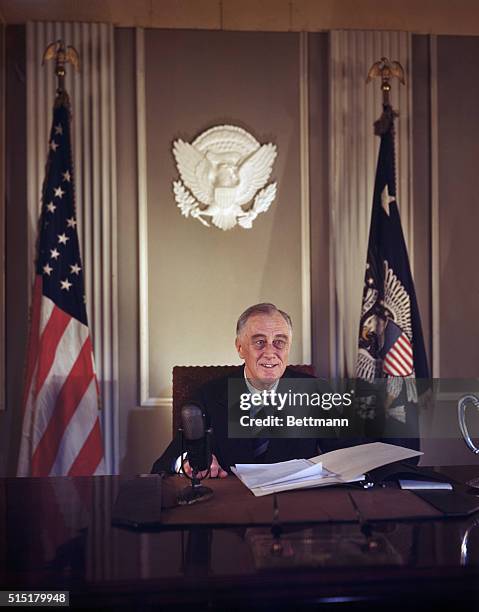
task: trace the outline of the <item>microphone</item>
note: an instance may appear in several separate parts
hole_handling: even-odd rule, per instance
[[[205,429],[204,413],[198,405],[192,404],[186,404],[181,409],[181,423],[184,442],[188,460],[191,467],[194,472],[200,472],[209,469],[211,461],[211,455]]]
[[[181,409],[182,456],[182,470],[185,474],[183,467],[186,459],[187,459],[192,470],[192,476],[186,475],[191,481],[191,487],[185,487],[178,496],[177,500],[180,505],[188,505],[200,501],[204,501],[212,497],[213,491],[208,487],[202,486],[198,477],[198,472],[207,471],[207,474],[203,478],[207,477],[209,473],[212,458],[210,436],[211,438],[211,429],[205,429],[205,416],[201,407],[195,404],[191,403],[184,405]],[[185,459],[183,450],[187,450]]]

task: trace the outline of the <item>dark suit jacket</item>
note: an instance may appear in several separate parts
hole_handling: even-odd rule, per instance
[[[228,377],[211,382],[202,387],[197,397],[192,398],[192,402],[199,403],[205,410],[207,421],[213,430],[212,451],[216,456],[220,465],[226,470],[237,463],[272,463],[299,458],[309,458],[318,455],[317,440],[304,438],[288,438],[284,439],[270,438],[267,450],[261,457],[255,457],[253,451],[253,439],[228,438]],[[157,473],[161,471],[171,471],[174,462],[181,453],[181,437],[177,434],[165,451],[152,467],[152,473]],[[238,370],[232,375],[237,379],[242,392],[248,393],[244,377],[244,366],[238,366]],[[294,371],[287,367],[282,378],[311,378],[314,382],[314,378]],[[331,446],[331,439],[326,446],[328,451]],[[320,448],[325,449],[322,443]]]

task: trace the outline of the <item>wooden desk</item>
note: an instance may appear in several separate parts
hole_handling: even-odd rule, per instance
[[[96,477],[92,478],[0,479],[0,585],[2,589],[43,589],[70,590],[71,607],[100,606],[113,609],[150,609],[157,605],[198,610],[206,608],[215,610],[248,609],[270,605],[274,608],[296,609],[301,605],[323,606],[327,609],[344,609],[342,603],[349,602],[347,609],[428,609],[446,603],[453,609],[479,610],[479,514],[463,519],[438,519],[377,522],[374,532],[383,547],[382,556],[364,546],[365,540],[356,522],[328,522],[314,525],[286,527],[282,537],[283,555],[279,557],[269,554],[270,533],[267,527],[184,527],[141,534],[111,526],[111,509],[122,481],[120,477]],[[476,474],[477,467],[454,468],[453,476],[464,481]],[[319,504],[322,490],[316,490]]]

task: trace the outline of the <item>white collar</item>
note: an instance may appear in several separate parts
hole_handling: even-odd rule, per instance
[[[263,391],[258,389],[252,385],[250,381],[246,376],[245,367],[243,371],[244,372],[244,376],[247,387],[251,394],[262,394]],[[266,391],[276,391],[279,384],[279,379],[277,379],[273,386],[269,389]]]

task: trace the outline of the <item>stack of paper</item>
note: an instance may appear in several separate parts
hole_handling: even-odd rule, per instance
[[[303,459],[299,459],[273,464],[237,464],[236,468],[232,468],[238,477],[247,487],[251,489],[284,483],[302,482],[303,481],[307,482],[309,478],[324,476],[323,468],[321,463],[314,463],[309,460]]]
[[[422,454],[421,452],[385,443],[376,442],[337,450],[307,460],[303,459],[294,460],[273,464],[238,464],[231,469],[243,483],[257,496],[261,496],[277,492],[302,488],[308,488],[348,483],[364,478],[364,473],[392,462],[399,461]]]

